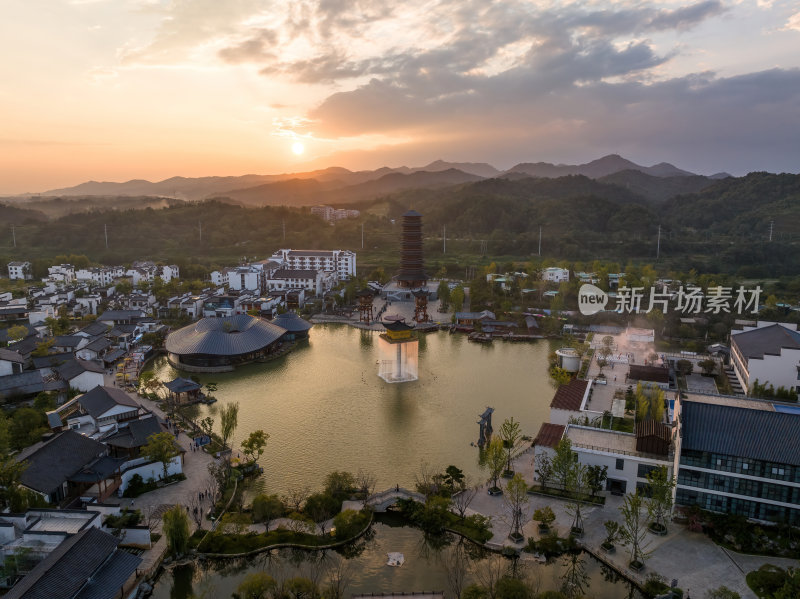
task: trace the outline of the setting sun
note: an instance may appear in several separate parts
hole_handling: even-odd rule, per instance
[[[304,144],[300,142],[297,142],[292,145],[292,151],[295,155],[299,155],[303,154],[305,147],[304,149]]]

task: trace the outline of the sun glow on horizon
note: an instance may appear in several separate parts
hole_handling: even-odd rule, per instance
[[[292,152],[296,155],[298,155],[298,156],[303,154],[305,150],[304,144],[300,142],[295,142],[291,147]]]

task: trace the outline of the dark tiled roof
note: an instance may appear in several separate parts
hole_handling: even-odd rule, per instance
[[[48,441],[40,443],[25,449],[16,456],[17,461],[26,461],[28,465],[21,475],[21,483],[30,488],[43,493],[51,493],[70,476],[99,456],[105,453],[106,447],[102,444],[71,430],[60,433]]]
[[[76,398],[76,400],[89,415],[96,419],[106,412],[119,405],[138,408],[139,404],[121,389],[114,387],[98,386]]]
[[[682,449],[687,450],[704,451],[747,458],[800,466],[800,415],[706,403],[683,401],[681,418],[683,427]]]
[[[6,595],[6,599],[38,599],[73,598],[94,574],[100,570],[109,557],[114,553],[119,542],[115,537],[94,527],[90,527],[66,539],[42,561],[38,564]],[[118,587],[106,590],[106,594],[96,596],[110,599],[119,591]]]
[[[112,342],[106,338],[101,336],[89,342],[83,349],[85,349],[96,352],[99,352],[103,350],[112,345]]]
[[[166,338],[165,347],[168,352],[180,355],[200,354],[224,356],[245,354],[261,350],[278,340],[288,331],[263,319],[246,315],[238,315],[224,318],[206,318],[172,333]]]
[[[116,337],[133,334],[136,331],[137,325],[133,324],[116,324],[108,334],[110,336]]]
[[[83,360],[75,357],[73,360],[67,362],[56,368],[56,371],[62,380],[69,381],[80,375],[88,371],[98,373],[103,373],[104,369],[100,366],[91,362]]]
[[[669,383],[669,372],[667,368],[653,366],[635,365],[631,364],[629,368],[628,378],[635,380],[662,383]]]
[[[533,442],[535,446],[543,446],[553,448],[555,448],[563,436],[565,430],[565,426],[551,423],[543,423],[541,426],[537,435]]]
[[[114,473],[118,472],[121,465],[127,461],[127,458],[115,458],[108,456],[103,456],[96,459],[68,477],[69,481],[76,482],[95,483],[110,478]]]
[[[36,335],[32,335],[15,343],[9,345],[8,349],[19,353],[23,355],[28,355],[42,342],[42,338]]]
[[[291,257],[309,257],[322,256],[329,257],[333,256],[334,251],[326,250],[292,250],[287,253]]]
[[[65,353],[50,354],[45,356],[33,357],[32,360],[35,369],[58,367],[66,362],[73,360],[75,356],[73,352],[63,352]]]
[[[0,348],[0,360],[4,361],[20,363],[25,363],[25,358],[17,352],[9,350],[5,348]]]
[[[20,373],[0,377],[0,396],[6,397],[19,394],[24,395],[40,392],[44,390],[44,383],[40,371],[25,371]]]
[[[118,549],[92,576],[88,582],[75,597],[75,599],[111,599],[116,597],[119,590],[134,572],[142,561],[142,559],[126,551]]]
[[[315,279],[317,275],[318,270],[300,269],[279,269],[272,275],[271,279],[287,279],[291,278],[300,279]]]
[[[110,363],[115,361],[125,355],[125,350],[120,348],[121,349],[116,349],[109,352],[103,356],[103,361]]]
[[[119,321],[130,320],[144,316],[144,311],[140,310],[109,310],[98,316],[97,321],[101,322],[114,321],[114,322]]]
[[[272,322],[276,325],[281,327],[291,332],[304,332],[309,330],[312,328],[312,324],[303,319],[293,312],[286,312],[275,317]]]
[[[79,331],[88,335],[91,336],[101,335],[107,333],[109,330],[109,326],[101,322],[96,321],[88,325]]]
[[[180,393],[198,390],[202,387],[200,384],[194,381],[180,377],[178,377],[173,380],[163,384],[166,388],[174,393]]]
[[[800,333],[791,330],[778,324],[774,324],[769,326],[763,327],[740,333],[731,336],[731,343],[737,346],[742,356],[746,359],[762,359],[766,355],[780,355],[782,349],[800,349]]]
[[[85,338],[83,336],[71,335],[62,335],[54,337],[54,346],[59,347],[69,347],[74,348],[78,346]]]
[[[556,392],[550,405],[551,408],[574,411],[580,410],[581,404],[588,385],[588,381],[581,379],[575,379],[565,385],[561,385]]]
[[[156,417],[152,416],[138,420],[132,421],[126,427],[122,428],[116,433],[102,440],[107,444],[119,447],[131,448],[144,446],[151,435],[163,432],[165,430],[161,425]]]

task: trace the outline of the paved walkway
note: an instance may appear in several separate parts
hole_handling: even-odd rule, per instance
[[[197,506],[204,514],[211,506],[211,501],[207,498],[200,502],[199,493],[208,490],[210,477],[207,466],[215,461],[214,457],[202,451],[191,451],[190,446],[192,441],[184,431],[178,435],[177,441],[185,451],[182,469],[187,479],[144,494],[136,498],[123,498],[118,500],[121,506],[140,510],[154,532],[161,533],[161,518],[164,512],[174,505],[188,506],[190,510]],[[165,539],[162,534],[161,539],[149,550],[142,555],[143,563],[139,570],[145,571],[157,564],[166,549]],[[127,392],[133,399],[163,419],[167,417],[156,403],[135,393]],[[113,375],[105,374],[105,385],[114,387],[115,381]],[[190,513],[190,526],[192,531],[197,527],[194,517]],[[200,524],[207,527],[207,522],[203,517]]]
[[[599,548],[605,537],[604,521],[608,520],[623,521],[619,510],[624,498],[607,495],[605,506],[585,506],[582,510],[585,534],[580,541],[586,548],[629,576],[643,582],[652,571],[662,575],[668,582],[676,578],[679,586],[696,598],[702,598],[708,590],[724,585],[739,593],[743,599],[756,599],[746,583],[745,574],[767,563],[785,567],[798,564],[796,560],[739,554],[727,551],[714,543],[705,535],[688,531],[685,526],[672,523],[666,536],[662,537],[648,534],[650,557],[641,573],[637,576],[627,568],[630,556],[626,547],[618,544],[615,554],[607,555]],[[531,520],[535,509],[549,505],[556,515],[554,527],[562,537],[568,534],[572,520],[566,509],[566,501],[551,497],[532,495],[524,510],[523,531],[526,541],[514,544],[508,537],[511,530],[511,511],[502,496],[488,496],[489,483],[484,483],[470,506],[470,513],[478,512],[491,517],[493,536],[489,543],[522,548],[529,537],[539,538],[537,524]],[[514,470],[530,482],[533,478],[532,450],[528,450],[514,461]]]

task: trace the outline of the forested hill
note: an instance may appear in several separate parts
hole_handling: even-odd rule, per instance
[[[398,219],[410,206],[423,213],[428,255],[441,257],[441,232],[446,225],[449,260],[458,260],[459,253],[474,256],[482,252],[524,258],[537,253],[541,226],[543,256],[571,260],[654,260],[658,229],[661,225],[661,263],[707,271],[747,272],[755,276],[799,273],[800,264],[800,175],[755,173],[743,177],[710,181],[702,190],[661,201],[645,198],[626,187],[575,175],[556,179],[489,179],[437,189],[405,190],[354,205],[362,211],[361,219],[339,221],[334,227],[303,209],[272,207],[248,208],[223,202],[177,203],[160,209],[128,210],[98,210],[46,220],[40,211],[0,206],[1,222],[15,225],[17,247],[13,249],[10,225],[0,235],[0,260],[45,258],[67,253],[86,254],[95,262],[122,263],[136,259],[191,260],[223,264],[243,258],[262,257],[280,247],[341,247],[361,251],[361,225],[365,224],[366,249],[392,256],[399,243]],[[772,242],[768,241],[770,222],[774,221]]]

